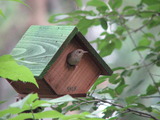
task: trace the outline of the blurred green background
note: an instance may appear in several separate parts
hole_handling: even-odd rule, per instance
[[[3,12],[5,15],[5,17],[0,16],[0,55],[9,54],[18,41],[19,41],[26,30],[32,25],[55,25],[57,24],[52,24],[48,22],[49,17],[54,14],[61,13],[65,13],[73,11],[77,9],[77,8],[76,4],[74,0],[25,0],[25,3],[29,5],[31,7],[28,7],[19,3],[12,1],[7,1],[3,0],[5,1],[0,1],[0,8]],[[132,50],[134,47],[129,37],[123,42],[122,48],[119,50],[114,50],[114,51],[110,56],[104,57],[104,59],[108,65],[112,68],[114,68],[120,66],[128,67],[132,64],[138,61],[140,62],[143,61],[139,57],[136,51],[132,52]],[[134,71],[134,74],[130,75],[132,76],[125,79],[130,86],[126,88],[124,94],[123,92],[122,97],[127,96],[133,94],[139,94],[145,92],[147,86],[152,82],[147,74],[145,69],[142,69],[138,71]],[[0,109],[2,109],[6,108],[9,103],[11,103],[15,102],[17,94],[11,86],[4,79],[0,79],[0,101],[6,100],[7,102],[3,104],[0,105]],[[103,30],[100,25],[99,26],[93,27],[89,28],[88,32],[85,37],[90,41],[95,40],[100,34]],[[142,21],[139,19],[134,19],[134,22],[132,19],[128,22],[128,26],[132,26],[132,28],[138,28],[138,26],[140,26]],[[138,4],[140,0],[124,0],[122,5],[136,5]],[[137,43],[142,34],[141,32],[138,32],[133,34],[134,38]],[[149,68],[153,73],[158,74],[159,72],[157,67],[154,67],[150,66]],[[158,99],[151,99],[147,101],[148,105],[154,102],[160,100]],[[153,34],[157,34],[159,32],[160,28],[158,27],[153,30],[152,31]],[[101,88],[105,87],[111,84],[107,83],[102,84],[98,87]],[[97,49],[96,43],[91,45],[96,49]],[[148,51],[143,51],[142,54],[146,55]],[[89,0],[83,0],[83,3],[85,3]],[[155,79],[159,79],[159,76],[155,76]],[[89,8],[87,9],[91,9],[95,10],[93,8]],[[112,26],[112,29],[114,29],[114,26]]]

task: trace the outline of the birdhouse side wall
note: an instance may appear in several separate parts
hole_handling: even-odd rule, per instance
[[[57,95],[56,94],[52,89],[46,82],[44,79],[42,80],[36,80],[39,86],[39,88],[37,88],[34,84],[30,83],[26,82],[28,83],[25,83],[21,81],[15,81],[7,80],[10,84],[19,94],[23,94],[26,95],[30,93],[38,93],[41,97],[41,95],[47,97],[49,97],[53,95]]]

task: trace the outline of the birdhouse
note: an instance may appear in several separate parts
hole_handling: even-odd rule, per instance
[[[22,38],[13,50],[11,54],[15,59],[19,59],[18,63],[27,67],[32,71],[39,86],[39,89],[34,85],[30,83],[24,83],[20,81],[12,82],[8,80],[13,87],[18,93],[22,95],[26,95],[32,92],[37,92],[40,97],[45,98],[52,98],[68,94],[72,96],[78,97],[85,96],[87,92],[94,83],[99,76],[100,75],[108,75],[108,76],[112,74],[112,70],[110,68],[93,48],[85,38],[78,30],[75,26],[31,26],[23,36]],[[70,65],[67,61],[69,54],[76,50],[80,50],[87,51],[82,57],[76,65]]]

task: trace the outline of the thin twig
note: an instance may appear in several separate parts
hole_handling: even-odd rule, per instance
[[[133,113],[140,116],[145,117],[151,118],[155,120],[159,120],[157,118],[147,113],[135,110],[129,108],[125,109],[129,112]],[[110,104],[111,105],[116,106],[122,108],[126,108],[124,106],[110,102],[108,101],[95,98],[96,102],[98,99],[98,101]]]
[[[31,105],[29,103],[30,109],[32,114],[33,120],[35,120],[35,118],[33,110]]]
[[[160,77],[160,75],[155,74],[151,73],[154,77],[155,76]]]
[[[159,100],[160,96],[143,96],[140,98],[144,99],[153,98],[158,98]]]
[[[144,67],[149,66],[155,64],[153,62],[145,65],[143,65],[130,68],[132,67],[129,67],[126,69],[128,70],[132,70]]]
[[[147,65],[145,62],[145,60],[143,63],[148,73],[152,80],[152,81],[156,88],[159,94],[160,94],[160,91],[158,87],[154,78],[149,70],[146,65]],[[125,29],[126,27],[126,30],[135,48],[137,47],[136,43],[131,34],[128,28],[125,24],[121,23],[122,27],[123,25]],[[137,52],[141,59],[144,59],[142,55],[138,50]],[[121,15],[120,17],[122,19],[123,19]]]
[[[83,104],[95,102],[100,102],[107,103],[114,106],[121,108],[125,108],[125,107],[119,104],[114,103],[109,101],[96,98],[91,97],[93,98],[93,100],[87,101],[83,99],[79,98],[76,99],[81,100],[82,100],[84,101],[78,104],[74,107],[72,108],[75,108]],[[157,118],[147,113],[141,111],[133,110],[135,109],[126,108],[126,112],[130,112],[139,116],[143,117],[152,118],[154,120],[159,120]]]
[[[134,32],[136,32],[144,28],[144,26],[145,28],[147,24],[148,25],[153,19],[155,15],[152,15],[150,19],[147,21],[149,22],[147,22],[140,27],[132,31],[131,33]]]

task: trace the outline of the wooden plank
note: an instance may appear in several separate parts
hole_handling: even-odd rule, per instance
[[[52,88],[58,95],[69,94],[82,94],[87,93],[90,88],[98,77],[100,75],[101,71],[95,62],[93,61],[90,53],[84,55],[77,67],[73,68],[68,66],[66,62],[67,55],[72,51],[76,49],[81,49],[86,50],[86,48],[82,47],[82,46],[78,41],[78,39],[73,39],[67,47],[62,53],[57,60],[52,66],[49,70],[44,77],[45,79]]]
[[[22,38],[13,50],[11,54],[15,59],[17,59],[19,64],[24,65],[30,69],[33,73],[33,74],[41,79],[45,73],[50,67],[61,53],[63,50],[63,49],[69,42],[77,32],[78,30],[73,26],[31,26],[23,36]],[[64,46],[63,47],[63,48],[60,47]]]
[[[26,83],[19,81],[13,81],[7,80],[11,85],[17,92],[18,93],[22,94],[37,93],[40,95],[45,95],[45,96],[49,95],[48,96],[52,95],[56,95],[56,94],[52,89],[45,81],[46,80],[37,80],[38,86],[39,84],[39,90],[34,84],[30,83]]]
[[[65,95],[39,95],[41,94],[37,95],[41,98],[56,98],[64,96]],[[69,96],[76,97],[86,97],[86,94],[73,94]],[[29,94],[18,94],[17,98],[18,97],[22,99],[28,95]]]

